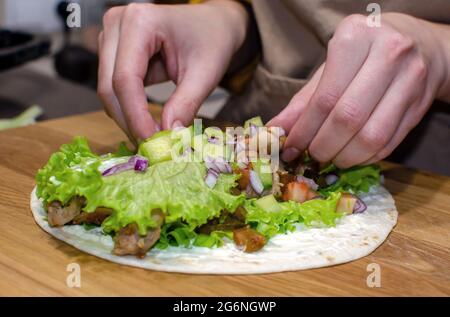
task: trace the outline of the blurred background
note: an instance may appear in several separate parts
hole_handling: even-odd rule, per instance
[[[0,129],[7,118],[17,117],[32,105],[39,105],[23,115],[23,120],[16,120],[3,125],[5,127],[30,122],[30,116],[42,120],[103,109],[96,95],[97,71],[97,38],[101,28],[103,14],[111,7],[136,2],[150,2],[172,4],[187,1],[157,1],[137,0],[133,1],[105,0],[73,0],[69,3],[79,3],[81,10],[81,28],[67,28],[66,23],[68,2],[59,0],[0,0]],[[212,119],[229,96],[223,89],[217,89],[200,109],[200,115]],[[173,83],[165,83],[147,88],[149,102],[164,103],[174,88]]]

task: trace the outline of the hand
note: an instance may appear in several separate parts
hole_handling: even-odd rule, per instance
[[[143,86],[169,80],[175,81],[177,88],[164,107],[162,118],[162,129],[169,129],[176,125],[188,125],[195,115],[202,102],[216,86],[224,74],[232,57],[244,40],[248,16],[245,9],[239,4],[232,1],[215,0],[199,5],[159,6],[150,4],[131,4],[125,7],[116,7],[109,10],[104,17],[104,29],[99,37],[99,71],[98,92],[106,111],[128,135],[133,140],[145,139],[160,128],[148,111],[148,106]]]
[[[381,16],[382,27],[369,27],[366,23],[366,17],[359,15],[352,15],[342,21],[329,43],[326,61],[314,75],[307,85],[300,90],[282,112],[270,121],[268,125],[279,125],[289,131],[282,158],[289,161],[297,157],[301,151],[308,149],[312,157],[322,162],[333,161],[338,167],[345,168],[359,164],[368,164],[382,159],[390,154],[421,119],[444,84],[449,65],[446,60],[443,45],[447,40],[440,38],[432,23],[401,14],[391,13]]]

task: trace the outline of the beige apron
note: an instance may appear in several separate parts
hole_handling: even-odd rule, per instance
[[[344,17],[354,13],[369,14],[366,10],[368,3],[375,2],[380,4],[382,12],[396,11],[408,14],[431,21],[450,24],[450,0],[386,0],[382,1],[360,0],[252,0],[252,6],[260,34],[262,49],[261,60],[254,73],[252,79],[247,85],[242,94],[233,96],[221,112],[218,118],[239,123],[252,116],[260,115],[265,122],[280,112],[288,103],[292,97],[305,83],[314,72],[325,60],[327,44],[337,26]],[[433,156],[433,165],[415,164],[415,166],[436,170],[440,172],[450,174],[450,165],[448,161],[450,145],[444,146],[433,146],[438,153],[425,152],[422,156]],[[443,127],[440,140],[443,136],[450,140],[449,114],[439,114],[439,125]],[[432,106],[427,124],[433,124]],[[443,124],[442,116],[448,118],[447,124]]]

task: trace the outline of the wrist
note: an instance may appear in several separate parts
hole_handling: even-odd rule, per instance
[[[424,55],[429,64],[429,78],[433,83],[434,98],[449,101],[450,97],[450,44],[447,43],[450,36],[450,26],[436,23],[399,13],[387,13],[383,16],[388,22],[402,32],[410,36],[417,43],[417,47],[420,53]]]
[[[224,27],[232,34],[233,42],[233,51],[236,52],[242,45],[245,39],[249,22],[249,17],[247,12],[245,8],[238,1],[228,0],[209,0],[202,5],[207,6],[219,14],[219,15],[224,21]]]

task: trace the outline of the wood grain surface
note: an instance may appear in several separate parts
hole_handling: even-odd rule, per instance
[[[409,169],[398,165],[383,163],[387,187],[394,196],[399,212],[398,224],[385,242],[371,255],[351,263],[313,270],[250,276],[230,276],[196,275],[164,273],[123,266],[85,254],[45,233],[34,221],[29,208],[29,199],[37,169],[45,164],[51,154],[75,135],[87,136],[92,148],[99,153],[112,151],[126,137],[104,113],[96,112],[41,123],[26,127],[0,132],[0,295],[44,295],[103,295],[198,296],[292,296],[315,295],[427,295],[450,296],[450,178]],[[71,288],[66,285],[67,267],[71,263],[79,263],[81,270],[81,288]],[[366,267],[372,263],[379,264],[381,271],[381,287],[371,288],[367,286],[366,280],[369,274]],[[160,113],[159,108],[152,107],[152,111],[157,118]]]

